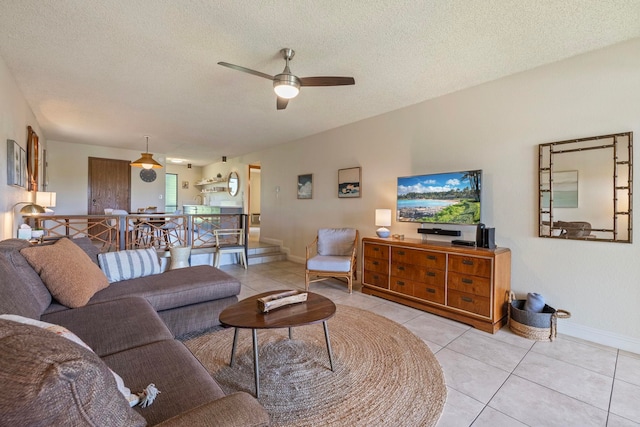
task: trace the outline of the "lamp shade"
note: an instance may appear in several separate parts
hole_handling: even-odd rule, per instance
[[[375,225],[378,226],[382,227],[386,227],[391,225],[391,209],[376,209],[375,214]]]
[[[130,163],[131,166],[138,167],[142,167],[143,169],[162,168],[163,166],[159,163],[153,159],[152,154],[148,152],[149,142],[149,137],[145,135],[146,141],[146,153],[141,153],[141,157],[135,161]]]
[[[36,205],[44,207],[56,207],[56,192],[36,192]]]
[[[25,215],[31,215],[40,214],[45,212],[45,209],[37,204],[30,203],[23,206],[20,210],[20,214]]]

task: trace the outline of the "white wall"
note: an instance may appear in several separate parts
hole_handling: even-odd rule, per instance
[[[640,262],[640,250],[637,244],[621,244],[537,238],[537,146],[541,143],[627,131],[640,132],[640,38],[635,40],[505,78],[243,157],[238,160],[246,164],[260,163],[262,168],[261,239],[281,242],[295,260],[303,260],[305,245],[312,240],[319,227],[347,226],[359,228],[362,236],[375,235],[374,209],[395,207],[396,177],[414,174],[479,169],[483,170],[483,222],[496,229],[497,244],[512,250],[512,288],[520,297],[529,292],[540,292],[551,306],[572,311],[572,319],[560,321],[560,332],[640,352]],[[362,166],[362,197],[357,199],[337,199],[337,169]],[[296,175],[313,173],[313,199],[296,200]],[[391,232],[417,238],[416,225],[393,223]],[[466,227],[462,238],[474,239],[474,228]]]
[[[30,107],[25,100],[14,79],[1,56],[0,59],[0,210],[1,214],[0,221],[0,240],[16,236],[17,225],[14,223],[14,215],[22,205],[13,208],[16,203],[35,200],[34,193],[29,192],[22,188],[7,185],[7,138],[16,141],[22,148],[26,149],[27,131],[27,126],[31,126],[39,136],[41,151],[47,147],[46,138],[40,128]],[[20,216],[16,215],[15,222],[20,221]],[[39,173],[40,179],[43,175]]]
[[[196,166],[192,166],[192,168],[188,168],[187,165],[179,165],[170,163],[166,163],[166,173],[173,173],[178,175],[178,205],[180,210],[183,204],[200,204],[200,201],[196,201],[196,196],[200,194],[200,189],[193,184],[202,179],[202,167]],[[183,183],[188,181],[188,189],[183,189]]]
[[[129,150],[56,141],[48,141],[48,159],[49,191],[57,192],[57,205],[55,209],[56,214],[76,214],[83,215],[87,214],[88,200],[88,158],[92,157],[134,161],[140,156],[140,150]],[[133,167],[131,171],[131,210],[135,211],[139,208],[150,206],[157,206],[159,212],[164,211],[165,178],[164,169],[158,169],[157,179],[151,183],[143,182],[139,175],[141,169]],[[165,164],[164,156],[154,154],[154,159],[160,163]]]

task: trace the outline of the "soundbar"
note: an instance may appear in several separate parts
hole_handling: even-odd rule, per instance
[[[418,228],[418,233],[423,234],[445,235],[446,236],[460,236],[462,231],[458,230],[449,230],[438,228]]]
[[[475,241],[461,240],[453,240],[450,242],[454,245],[469,246],[474,247],[476,246],[476,242]]]

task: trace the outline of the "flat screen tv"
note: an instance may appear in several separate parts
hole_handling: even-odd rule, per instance
[[[442,224],[465,224],[472,225],[480,223],[481,213],[481,192],[482,170],[477,170],[456,172],[419,175],[404,177],[399,177],[397,181],[397,220],[401,222],[408,222]]]

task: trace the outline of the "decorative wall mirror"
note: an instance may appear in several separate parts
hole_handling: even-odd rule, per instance
[[[239,186],[239,177],[237,173],[238,172],[232,172],[229,174],[228,183],[228,191],[231,196],[235,196],[238,194]]]
[[[627,243],[632,243],[632,181],[633,171],[632,132],[615,134],[542,144],[539,145],[539,237]]]

